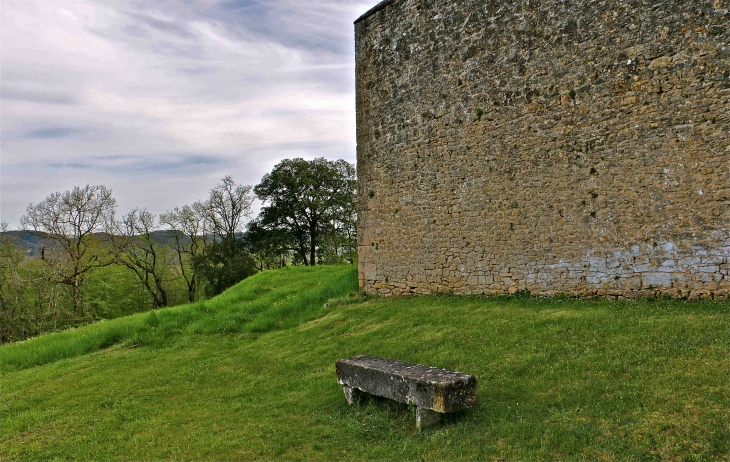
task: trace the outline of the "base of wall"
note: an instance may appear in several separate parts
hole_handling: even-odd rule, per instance
[[[707,289],[688,289],[670,288],[666,289],[620,290],[598,288],[570,290],[566,291],[520,289],[465,291],[436,285],[431,288],[408,287],[404,288],[399,284],[391,284],[380,282],[371,281],[361,285],[361,289],[369,294],[387,297],[392,296],[424,295],[429,294],[478,295],[490,296],[505,295],[512,295],[529,292],[531,296],[544,296],[548,297],[565,295],[583,298],[601,297],[610,300],[636,300],[648,298],[669,298],[679,300],[730,300],[730,288],[722,288],[713,290]]]
[[[360,246],[359,286],[366,292],[383,296],[417,294],[442,293],[465,295],[508,295],[527,292],[531,294],[551,296],[562,294],[584,297],[604,297],[610,299],[640,299],[650,297],[663,297],[692,300],[730,300],[730,231],[724,230],[717,233],[712,246],[692,246],[681,249],[671,241],[637,244],[614,249],[589,248],[575,254],[559,256],[538,255],[536,260],[468,248],[448,248],[429,255],[420,248],[406,253],[421,256],[414,264],[403,258],[395,263],[381,257],[380,251],[370,246]],[[439,262],[432,256],[441,257]]]

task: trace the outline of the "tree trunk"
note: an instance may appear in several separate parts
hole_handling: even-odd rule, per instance
[[[72,288],[73,298],[74,312],[76,316],[84,315],[81,311],[81,294],[80,287],[81,283],[80,279],[80,275],[77,274],[72,277]]]
[[[315,218],[310,225],[310,266],[315,266],[316,252],[317,222]]]
[[[297,252],[299,256],[302,260],[305,266],[309,266],[309,259],[307,255],[307,246],[306,242],[301,242],[301,240],[298,246]]]
[[[188,295],[189,303],[194,303],[195,301],[195,296],[196,288],[195,279],[191,279],[191,280],[188,284]]]
[[[158,307],[165,307],[169,305],[168,297],[166,291],[163,287],[161,278],[157,277],[157,275],[153,275],[154,282],[156,289],[157,295],[156,293],[155,298],[158,304]]]

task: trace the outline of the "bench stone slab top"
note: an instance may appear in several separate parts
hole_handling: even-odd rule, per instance
[[[346,396],[349,388],[391,399],[403,403],[415,405],[420,409],[444,413],[455,412],[475,405],[477,384],[474,376],[455,371],[365,355],[354,357],[338,360],[336,364],[338,383],[345,386]]]

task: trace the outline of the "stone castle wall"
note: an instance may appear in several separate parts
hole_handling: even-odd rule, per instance
[[[384,295],[437,292],[498,294],[527,289],[534,293],[570,293],[624,298],[662,294],[693,298],[729,298],[730,287],[730,0],[675,0],[670,2],[629,0],[386,0],[356,21],[359,270],[361,288]]]

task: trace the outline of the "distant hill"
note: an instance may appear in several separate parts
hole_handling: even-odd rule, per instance
[[[180,236],[185,244],[190,243],[190,238],[178,231],[168,230],[162,230],[158,231],[154,231],[151,235],[154,240],[162,244],[173,245],[175,242],[176,235]]]
[[[19,248],[24,250],[29,257],[39,256],[43,247],[50,248],[58,245],[56,241],[49,237],[48,233],[26,230],[22,230],[18,231],[10,231],[2,233],[3,237],[9,237],[9,241],[14,243]]]
[[[9,237],[9,241],[13,242],[17,247],[25,251],[28,257],[36,257],[40,256],[42,247],[52,248],[58,245],[56,241],[50,237],[48,233],[38,231],[26,230],[21,230],[17,231],[8,231],[0,234],[4,237]],[[165,230],[152,232],[152,238],[156,241],[164,245],[174,245],[177,231]],[[190,241],[189,237],[182,235],[182,239],[186,244]],[[102,235],[100,232],[95,235]]]

